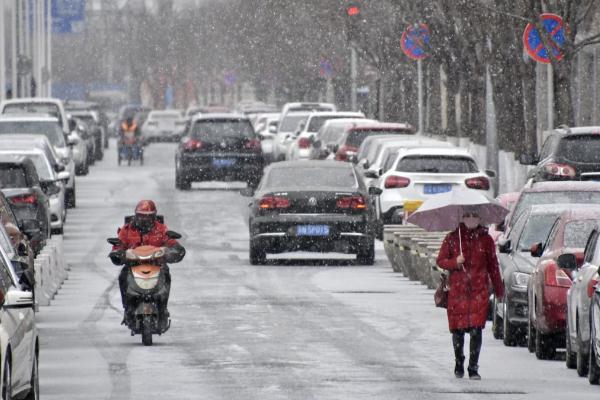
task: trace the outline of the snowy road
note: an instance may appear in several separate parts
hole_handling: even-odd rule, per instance
[[[157,144],[148,148],[145,167],[117,167],[113,142],[106,158],[85,177],[78,179],[78,207],[70,212],[65,230],[65,243],[70,275],[50,308],[42,308],[38,315],[41,341],[41,398],[46,399],[320,399],[593,399],[600,391],[565,367],[564,361],[538,361],[523,348],[508,348],[491,338],[490,324],[486,330],[480,368],[483,381],[456,380],[453,375],[453,356],[444,311],[434,308],[431,291],[392,272],[380,246],[375,267],[341,265],[323,266],[297,262],[293,265],[250,266],[247,258],[248,238],[245,209],[248,200],[224,185],[205,185],[189,192],[174,191],[173,145]],[[106,256],[110,247],[104,238],[115,235],[116,229],[141,197],[155,199],[170,228],[184,234],[182,242],[189,251],[183,263],[171,267],[173,278],[170,307],[173,322],[169,333],[156,339],[154,347],[142,347],[140,336],[132,337],[120,323],[122,314],[116,280],[119,268],[112,266]]]

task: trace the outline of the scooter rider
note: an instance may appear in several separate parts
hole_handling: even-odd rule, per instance
[[[165,258],[168,263],[175,263],[181,261],[186,253],[184,247],[178,243],[176,239],[169,238],[167,234],[167,226],[157,220],[157,209],[155,203],[151,200],[141,200],[137,205],[135,209],[135,215],[131,221],[118,229],[118,237],[121,243],[114,246],[109,256],[114,265],[123,265],[125,262],[125,254],[126,250],[145,245],[149,245],[157,247],[165,247]],[[124,318],[123,323],[125,323],[129,316],[129,311],[126,303],[127,277],[128,279],[129,268],[123,267],[118,278],[122,302],[124,309]],[[170,288],[171,278],[168,266],[165,264],[163,272],[165,275],[166,283]],[[161,305],[163,317],[168,318],[167,303]]]

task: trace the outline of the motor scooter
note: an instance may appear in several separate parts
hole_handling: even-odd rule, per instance
[[[119,144],[118,153],[118,165],[121,165],[122,160],[127,160],[128,166],[132,165],[132,161],[139,161],[142,166],[144,162],[144,153],[143,142],[141,138],[136,136],[134,132],[123,132],[123,134]]]

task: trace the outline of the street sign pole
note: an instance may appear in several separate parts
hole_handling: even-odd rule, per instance
[[[17,0],[12,0],[11,5],[11,79],[12,97],[16,98],[18,94],[18,87],[17,64],[17,17],[18,13],[17,6]]]
[[[547,66],[547,129],[549,130],[553,129],[554,121],[554,90],[553,73],[553,69],[552,64],[548,63]]]
[[[45,95],[48,97],[52,97],[52,30],[53,22],[51,8],[52,10],[52,5],[51,0],[46,0],[46,10],[47,14],[46,19],[46,57],[46,63],[45,61],[47,79],[43,79],[46,81],[46,91]]]
[[[351,111],[357,111],[357,59],[356,48],[352,43],[351,48]]]
[[[418,130],[422,135],[424,131],[424,97],[423,78],[422,63],[422,59],[417,60],[418,72]]]

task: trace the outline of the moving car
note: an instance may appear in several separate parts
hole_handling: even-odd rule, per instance
[[[35,253],[39,253],[51,235],[51,216],[49,198],[43,190],[33,161],[25,155],[8,154],[0,155],[0,175],[1,189],[4,196],[10,204],[19,226],[27,233],[32,247]],[[30,223],[34,219],[38,224]]]
[[[575,277],[574,272],[582,263],[584,247],[592,230],[600,221],[600,206],[581,206],[576,209],[563,212],[555,221],[545,242],[535,243],[531,249],[532,256],[540,257],[532,272],[528,287],[529,320],[528,325],[528,347],[530,351],[534,351],[537,359],[553,359],[556,354],[556,348],[565,348],[565,340],[567,309],[567,293]]]
[[[183,135],[186,123],[180,112],[176,110],[152,110],[149,114],[141,129],[145,142],[166,141],[172,141],[177,142]]]
[[[557,217],[563,212],[571,208],[570,204],[553,204],[532,206],[521,213],[508,237],[499,242],[498,251],[498,260],[505,288],[505,293],[502,299],[494,297],[494,302],[492,316],[492,332],[496,339],[502,338],[505,346],[514,346],[525,343],[529,315],[528,304],[528,286],[530,277],[537,260],[531,253],[532,245],[545,241]]]
[[[586,127],[562,127],[555,129],[548,133],[540,152],[539,156],[530,157],[522,156],[520,160],[522,164],[535,165],[528,175],[532,182],[564,180],[600,180],[600,143],[600,126],[588,126]]]
[[[368,190],[351,164],[330,161],[276,162],[266,168],[264,176],[250,204],[249,228],[250,232],[250,261],[253,265],[266,263],[267,253],[278,253],[292,251],[303,251],[357,253],[357,262],[371,266],[374,261],[375,215],[372,198],[379,192],[376,188]]]
[[[249,186],[256,187],[262,175],[264,164],[260,141],[247,117],[235,114],[202,114],[193,118],[190,130],[180,143],[176,152],[175,160],[176,168],[176,189],[189,190],[192,182],[197,181],[224,179],[241,180],[247,182]]]
[[[356,158],[358,151],[364,140],[368,137],[378,135],[385,135],[396,134],[400,135],[413,134],[416,132],[410,124],[386,123],[378,123],[373,125],[366,125],[356,126],[346,130],[344,134],[334,146],[331,150],[335,155],[335,159],[339,161],[348,161],[357,162]]]

